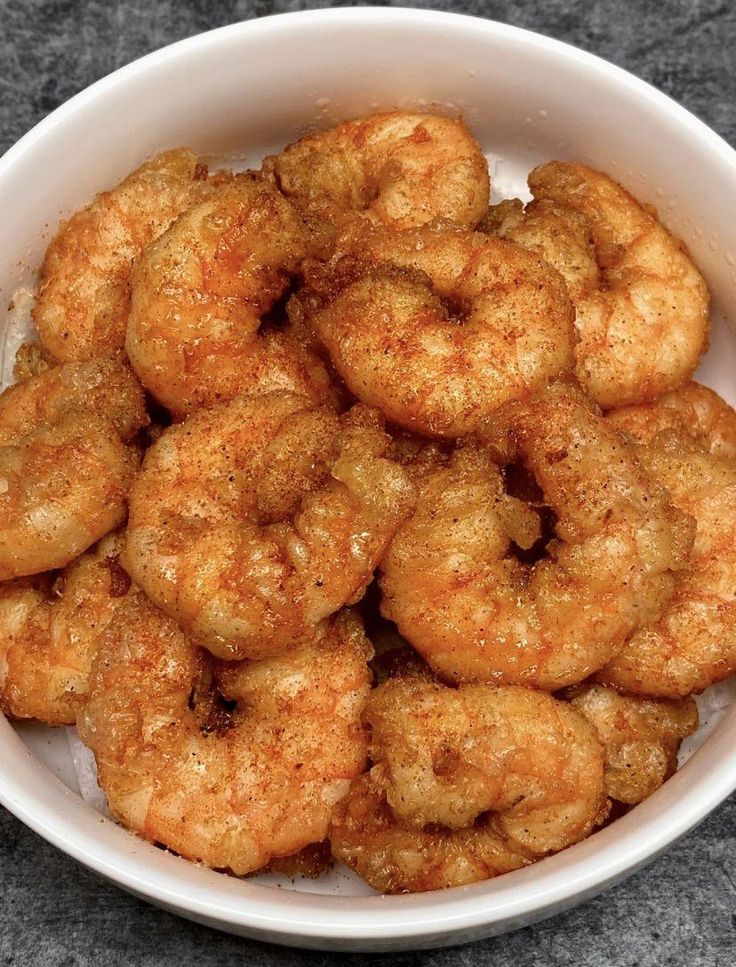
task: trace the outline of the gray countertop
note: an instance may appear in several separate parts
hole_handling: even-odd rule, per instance
[[[736,962],[736,795],[662,858],[623,884],[568,913],[508,936],[451,950],[392,955],[392,963],[409,967],[572,965],[579,967],[679,965],[729,967]],[[5,967],[98,965],[218,965],[338,965],[379,961],[377,956],[324,954],[276,948],[223,935],[159,911],[131,897],[77,865],[0,809],[0,966]],[[0,152],[6,149],[44,115],[91,82],[144,53],[185,36],[252,16],[324,6],[331,4],[257,0],[0,0]],[[694,111],[732,143],[736,143],[736,4],[727,0],[656,0],[565,2],[561,0],[469,0],[465,2],[402,4],[473,13],[526,27],[576,44],[635,72]]]

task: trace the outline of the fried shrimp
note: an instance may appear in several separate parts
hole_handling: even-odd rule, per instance
[[[263,172],[307,217],[333,225],[357,216],[372,223],[395,229],[415,227],[441,219],[470,229],[479,223],[488,205],[490,186],[487,164],[479,146],[462,121],[436,115],[395,111],[348,122],[307,136],[264,161]]]
[[[620,437],[591,409],[588,401],[572,386],[559,382],[536,396],[500,409],[485,434],[508,463],[520,460],[542,489],[544,502],[556,515],[556,538],[547,547],[548,556],[530,565],[511,552],[512,544],[528,549],[539,537],[539,523],[531,506],[507,494],[502,475],[485,448],[474,445],[457,450],[446,468],[431,470],[420,481],[416,513],[399,529],[381,565],[382,611],[439,675],[448,681],[520,684],[551,690],[583,680],[614,656],[634,629],[660,616],[673,591],[676,571],[685,565],[692,540],[692,521],[671,506],[665,494],[650,481]]]
[[[6,390],[0,397],[0,581],[62,567],[124,521],[127,494],[139,461],[138,451],[129,444],[136,432],[148,422],[142,390],[127,366],[113,358],[59,365]]]
[[[48,248],[41,271],[39,288],[33,316],[44,347],[58,361],[84,360],[114,353],[122,348],[129,309],[131,266],[144,248],[165,231],[179,214],[203,199],[212,188],[207,178],[207,167],[198,163],[193,151],[180,149],[162,153],[126,177],[118,186],[97,196],[91,204],[74,215],[60,229]]]
[[[605,792],[611,799],[627,804],[635,804],[647,798],[675,772],[679,746],[682,740],[694,732],[698,724],[697,706],[691,698],[675,701],[660,700],[622,694],[594,683],[571,688],[565,698],[592,724],[605,749]]]
[[[707,343],[709,298],[707,286],[682,243],[671,235],[650,209],[639,204],[630,194],[606,175],[577,164],[550,162],[535,169],[528,178],[534,199],[522,213],[521,203],[506,203],[485,222],[485,227],[526,247],[551,263],[565,278],[576,309],[576,324],[580,339],[576,349],[578,379],[604,409],[649,401],[682,385],[692,374]]]
[[[621,689],[638,694],[676,698],[698,692],[736,673],[736,463],[689,447],[684,437],[678,442],[669,436],[666,446],[643,446],[638,449],[639,459],[647,471],[667,488],[676,507],[695,518],[696,526],[695,541],[685,570],[679,575],[674,594],[659,620],[645,623],[630,637],[625,646],[599,674],[600,680]]]
[[[304,296],[310,318],[341,376],[358,399],[379,407],[389,419],[410,430],[434,437],[461,437],[473,431],[499,405],[543,385],[552,378],[573,368],[573,310],[561,277],[544,262],[513,243],[463,231],[427,228],[403,232],[372,231],[356,235],[325,272],[310,272],[311,289]]]
[[[264,867],[272,858],[290,854],[326,838],[332,808],[365,766],[365,740],[359,717],[370,684],[367,663],[371,650],[356,616],[348,611],[320,626],[289,655],[253,663],[225,664],[213,660],[206,651],[195,647],[172,621],[141,595],[132,595],[110,626],[93,672],[90,698],[78,720],[80,735],[96,756],[100,783],[114,817],[134,832],[187,858],[240,875]]]
[[[605,818],[608,806],[604,793],[604,758],[602,746],[586,719],[569,705],[544,694],[519,687],[464,686],[456,690],[419,679],[390,680],[372,692],[363,715],[370,732],[371,772],[355,781],[333,815],[331,838],[333,854],[382,893],[417,892],[469,884],[527,865],[583,839]]]
[[[138,377],[155,397],[179,418],[197,407],[228,400],[244,392],[279,390],[298,392],[322,403],[331,393],[329,378],[320,360],[292,331],[261,328],[263,317],[286,291],[291,277],[310,250],[310,237],[302,220],[284,198],[255,175],[241,175],[214,191],[207,200],[189,210],[142,254],[133,272],[131,306],[125,347]]]
[[[383,456],[389,444],[377,412],[358,406],[339,419],[328,407],[314,408],[307,399],[287,393],[276,393],[258,397],[240,397],[227,404],[194,414],[182,424],[169,428],[149,451],[131,494],[125,565],[138,584],[198,642],[222,658],[262,658],[284,650],[319,621],[361,597],[386,546],[413,506],[414,490],[402,467]]]
[[[16,580],[0,585],[0,709],[13,718],[33,718],[51,725],[72,725],[88,695],[91,669],[102,636],[121,601],[129,591],[132,582],[117,561],[122,545],[121,535],[107,535],[96,547],[77,558],[58,576],[47,575]]]
[[[731,459],[736,459],[736,411],[711,389],[691,380],[676,391],[665,395],[650,403],[624,407],[611,411],[608,415],[608,421],[620,431],[642,444],[665,442],[668,436],[685,437],[702,449],[716,456]]]

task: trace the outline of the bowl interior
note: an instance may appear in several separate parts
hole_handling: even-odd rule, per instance
[[[7,362],[27,327],[27,303],[16,293],[33,288],[34,275],[58,221],[160,149],[182,145],[193,147],[214,164],[248,166],[312,128],[378,109],[401,107],[463,115],[488,154],[496,198],[525,194],[525,174],[537,163],[554,158],[579,160],[607,171],[642,199],[657,206],[665,223],[686,242],[708,279],[714,295],[713,339],[698,376],[735,405],[736,312],[728,300],[736,275],[736,229],[724,199],[736,194],[736,168],[730,148],[681,109],[621,71],[555,42],[488,22],[421,11],[355,9],[278,17],[215,31],[144,59],[88,90],[46,120],[0,162],[0,297],[17,306],[3,324]],[[73,752],[66,733],[32,724],[11,728],[0,718],[0,799],[50,840],[122,885],[169,908],[226,928],[283,942],[368,948],[430,945],[498,932],[574,902],[630,871],[698,820],[736,785],[736,759],[726,732],[736,724],[733,707],[687,766],[645,804],[584,843],[527,870],[463,890],[415,897],[376,898],[358,881],[342,874],[288,891],[273,879],[240,881],[197,868],[127,835],[82,801]],[[710,705],[730,702],[728,687]]]

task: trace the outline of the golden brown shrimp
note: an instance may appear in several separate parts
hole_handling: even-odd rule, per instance
[[[0,709],[14,718],[33,718],[51,725],[72,725],[88,694],[91,669],[102,636],[131,585],[129,578],[117,561],[123,543],[120,534],[106,536],[96,547],[77,558],[59,576],[47,575],[17,580],[0,585]]]
[[[124,521],[127,494],[139,462],[138,450],[128,444],[136,432],[148,423],[142,390],[127,366],[114,358],[59,365],[8,389],[0,397],[0,581],[62,567]]]
[[[287,392],[239,398],[227,404],[194,414],[182,424],[169,428],[149,451],[131,494],[125,564],[135,581],[198,642],[222,658],[262,658],[286,649],[311,627],[344,605],[359,600],[392,535],[412,509],[414,493],[405,471],[383,455],[388,445],[378,413],[359,406],[340,419],[327,407],[316,408],[307,400]]]
[[[347,612],[320,626],[289,655],[253,663],[222,664],[188,641],[176,624],[140,594],[129,597],[108,630],[93,672],[91,696],[78,721],[81,738],[95,753],[100,783],[114,817],[129,829],[209,867],[245,874],[265,866],[273,857],[287,855],[326,838],[332,808],[365,767],[365,740],[359,716],[370,685],[366,662],[371,652],[356,616]]]
[[[731,459],[736,458],[736,411],[711,389],[691,380],[678,389],[650,403],[628,406],[611,411],[608,415],[608,422],[641,444],[664,443],[667,436],[685,437],[704,450],[716,456]]]
[[[643,446],[638,449],[639,459],[646,470],[667,488],[676,507],[695,518],[696,526],[695,541],[685,570],[679,575],[674,594],[659,620],[643,623],[622,649],[597,676],[603,682],[633,693],[676,698],[697,692],[736,673],[736,463],[689,447],[684,437],[678,442],[669,436],[666,446]]]
[[[180,213],[205,198],[212,187],[207,179],[207,167],[198,163],[195,153],[185,149],[163,152],[130,174],[116,187],[97,196],[91,204],[74,215],[60,229],[48,248],[41,271],[39,288],[33,316],[44,347],[58,361],[84,360],[114,353],[122,348],[129,309],[131,266],[144,248],[169,227]]]
[[[576,163],[550,162],[535,169],[528,178],[534,199],[521,214],[520,205],[506,203],[486,221],[485,227],[526,247],[551,263],[565,278],[576,309],[576,324],[580,339],[576,349],[578,380],[604,409],[649,401],[680,386],[692,375],[707,344],[709,297],[707,286],[683,244],[666,230],[651,209],[639,204],[630,194],[606,175]]]
[[[479,146],[462,121],[436,115],[394,111],[352,121],[306,136],[277,155],[264,159],[263,172],[306,216],[333,225],[354,216],[394,229],[416,227],[439,219],[472,229],[481,220],[488,204],[490,185],[487,164]]]
[[[255,175],[241,175],[214,191],[207,200],[189,210],[141,256],[133,272],[131,306],[125,346],[135,372],[149,391],[178,417],[199,406],[228,400],[244,392],[278,390],[298,392],[322,403],[332,392],[326,370],[316,355],[291,331],[260,329],[263,316],[286,291],[291,277],[310,250],[310,236],[303,222],[285,199]]]
[[[637,804],[657,790],[676,770],[678,749],[682,740],[694,732],[699,724],[697,707],[692,697],[677,701],[660,700],[621,694],[612,689],[596,684],[585,684],[571,689],[565,697],[593,726],[605,749],[605,792],[611,799],[627,804]]]
[[[510,242],[461,231],[428,228],[402,232],[374,231],[356,234],[326,270],[310,272],[311,291],[303,295],[312,322],[348,387],[359,399],[381,408],[388,418],[406,428],[430,436],[458,437],[472,432],[499,405],[541,385],[573,367],[573,310],[562,278],[539,259]]]
[[[623,440],[590,409],[590,404],[572,385],[558,383],[532,398],[502,407],[487,432],[506,461],[520,460],[535,478],[556,518],[556,538],[547,548],[549,555],[531,566],[511,554],[511,542],[528,549],[539,538],[539,522],[531,506],[506,494],[502,474],[483,447],[468,446],[455,452],[448,467],[429,471],[421,481],[415,514],[399,529],[381,565],[382,611],[440,676],[449,681],[524,684],[550,691],[582,680],[604,665],[623,645],[629,634],[644,622],[659,617],[673,590],[676,570],[684,566],[692,539],[692,522],[669,504],[665,494],[647,478]]]
[[[456,690],[416,678],[390,680],[371,693],[363,715],[371,734],[370,755],[375,764],[369,774],[355,781],[333,815],[331,838],[333,854],[383,893],[417,892],[473,883],[525,866],[585,838],[606,816],[603,748],[589,722],[569,705],[542,693],[518,687],[464,686]]]

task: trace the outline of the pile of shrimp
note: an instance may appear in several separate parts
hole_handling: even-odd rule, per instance
[[[61,225],[42,262],[33,315],[39,339],[19,349],[14,384],[0,396],[0,709],[10,717],[75,727],[96,758],[99,782],[115,820],[152,843],[216,870],[243,876],[261,870],[318,876],[335,858],[384,894],[459,887],[512,872],[573,846],[657,791],[675,772],[680,743],[699,727],[695,695],[736,673],[736,411],[692,377],[708,341],[708,287],[686,248],[641,201],[601,171],[556,160],[529,173],[530,201],[490,202],[490,177],[482,149],[461,119],[391,110],[309,134],[248,172],[213,171],[190,149],[167,151],[128,174]]]

